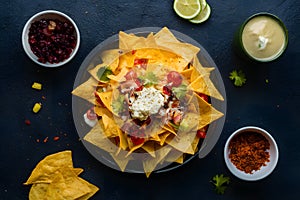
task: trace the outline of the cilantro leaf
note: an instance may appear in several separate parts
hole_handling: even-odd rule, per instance
[[[100,81],[102,81],[106,82],[110,80],[107,76],[113,74],[111,69],[109,67],[105,66],[100,68],[99,69],[97,72],[97,77],[98,77]]]
[[[223,184],[229,184],[230,180],[230,178],[225,176],[222,174],[220,175],[216,175],[213,177],[213,181],[210,181],[214,184],[216,193],[219,194],[224,194],[225,190],[227,186]]]
[[[149,86],[156,84],[158,84],[158,79],[156,75],[152,72],[147,72],[144,76],[138,77],[143,81],[144,85],[151,85]]]
[[[236,71],[238,70],[233,70],[230,74],[229,78],[232,80],[234,80],[234,85],[237,86],[243,86],[241,85],[245,84],[246,81],[246,77],[242,70]]]
[[[176,97],[180,99],[184,97],[186,95],[187,91],[187,85],[181,84],[181,85],[177,87],[173,87],[172,90]]]

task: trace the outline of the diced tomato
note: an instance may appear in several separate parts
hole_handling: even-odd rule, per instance
[[[97,102],[102,105],[102,102],[97,92],[98,91],[94,91],[94,95]]]
[[[94,113],[94,108],[92,108],[88,110],[87,113],[87,118],[91,120],[93,120],[97,119],[97,116],[95,112]]]
[[[137,66],[138,65],[144,69],[148,68],[147,67],[148,59],[141,58],[141,59],[136,58],[134,61],[134,66]]]
[[[137,79],[137,75],[135,71],[131,69],[130,72],[129,70],[125,76],[126,80],[128,80]]]
[[[138,145],[142,144],[145,140],[145,139],[140,137],[134,136],[130,136],[130,138],[132,142],[135,146]]]
[[[197,133],[197,137],[200,137],[198,138],[204,139],[206,136],[206,132],[201,130],[198,130]]]
[[[169,87],[165,86],[163,86],[163,94],[170,96],[171,96],[172,92],[172,91]]]
[[[204,101],[208,102],[209,100],[208,96],[202,93],[199,93],[199,95]]]
[[[182,120],[182,115],[179,113],[175,113],[173,117],[173,122],[175,125],[179,125]]]
[[[144,87],[142,84],[140,87],[139,85],[139,87],[134,90],[136,91],[142,91]]]
[[[136,84],[140,82],[136,81],[137,79],[134,80],[128,80],[121,83],[120,84],[121,93],[127,92],[133,89],[135,89],[139,87],[141,85]]]
[[[114,137],[115,143],[118,145],[120,143],[120,139],[118,135],[117,137]]]
[[[131,52],[133,56],[136,52],[136,50],[133,50]]]
[[[135,79],[134,81],[138,87],[142,86],[143,85],[139,79]]]
[[[167,75],[167,82],[173,84],[170,86],[175,86],[175,87],[179,86],[182,82],[182,77],[178,72],[174,71],[170,71]]]

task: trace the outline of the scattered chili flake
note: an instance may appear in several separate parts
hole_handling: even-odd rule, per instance
[[[245,132],[235,136],[231,141],[229,145],[230,152],[229,157],[231,161],[238,169],[243,171],[246,173],[251,174],[255,171],[259,170],[262,166],[266,166],[266,163],[270,161],[270,156],[267,150],[270,149],[270,145],[268,141],[264,136],[259,133],[253,132]]]
[[[44,143],[48,142],[48,137],[46,137],[43,141]]]
[[[57,141],[61,138],[59,136],[55,136],[53,139],[55,141]]]
[[[31,121],[27,119],[26,118],[25,123],[26,125],[30,125],[31,123]]]

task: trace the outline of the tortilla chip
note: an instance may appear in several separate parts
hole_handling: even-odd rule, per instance
[[[134,65],[135,56],[133,55],[132,51],[127,53],[126,53],[119,57],[119,68],[124,69],[122,68],[127,68],[129,69],[133,67]]]
[[[99,121],[91,130],[83,139],[98,147],[102,149],[107,152],[112,153],[116,152],[118,148],[117,147],[109,138],[108,139],[104,133],[103,126],[102,122]]]
[[[151,173],[155,170],[156,166],[160,163],[171,150],[171,147],[167,146],[161,148],[156,151],[156,157],[154,158],[150,158],[143,161],[143,165],[144,169],[145,172],[147,177],[149,177]]]
[[[120,129],[118,131],[119,141],[120,139],[119,146],[122,150],[126,150],[129,146],[127,142],[127,138],[126,137]]]
[[[127,154],[126,153],[126,158],[128,156],[136,150],[143,146],[145,142],[142,143],[137,145],[134,145],[131,140],[129,136],[127,139],[128,147],[129,145],[129,150]]]
[[[177,134],[174,128],[168,124],[166,124],[161,128],[175,135],[177,135]]]
[[[191,146],[194,152],[193,154],[195,154],[197,152],[198,148],[198,144],[200,140],[200,137],[195,137],[193,143],[192,141]]]
[[[113,117],[112,119],[112,115],[108,116],[104,114],[103,116],[102,114],[102,120],[104,127],[104,132],[106,136],[107,137],[109,138],[119,136],[119,131],[121,131],[118,124],[115,121]]]
[[[101,55],[101,56],[103,63],[104,63],[108,66],[109,66],[113,73],[115,73],[116,69],[118,68],[119,62],[119,57],[121,54],[120,50],[118,49],[111,49],[113,50],[108,50],[103,52]]]
[[[72,169],[77,176],[81,174],[84,170],[81,168],[74,168]]]
[[[77,200],[87,200],[95,194],[99,189],[98,187],[90,183],[85,180],[80,178],[81,180],[81,182],[85,183],[89,188],[90,191],[86,194],[76,199]]]
[[[55,173],[53,178],[51,184],[48,185],[47,191],[45,195],[47,200],[48,199],[64,200],[69,199],[76,199],[90,192],[90,188],[83,182],[82,182],[80,178],[76,176],[76,175],[73,171],[66,168],[62,168],[63,171]]]
[[[167,131],[163,132],[163,133],[159,135],[160,139],[160,144],[161,146],[165,144],[165,141],[167,137],[172,133],[170,132]]]
[[[214,67],[203,67],[203,66],[200,62],[198,58],[198,57],[195,56],[193,59],[192,64],[193,68],[195,69],[191,75],[191,82],[195,80],[195,78],[196,78],[201,75],[208,75],[208,78],[210,74],[214,69]]]
[[[197,126],[199,122],[200,118],[199,113],[198,113],[189,112],[185,114],[183,118],[179,127],[178,133],[179,132],[186,132],[195,131],[197,128]]]
[[[202,99],[199,95],[195,94],[196,98],[198,99],[200,116],[198,125],[198,129],[200,129],[204,127],[214,121],[218,119],[224,115],[223,113],[217,110],[208,103]]]
[[[181,164],[183,163],[184,153],[174,149],[172,149],[168,154],[165,159],[166,162],[171,162],[169,163],[175,162]]]
[[[194,80],[189,86],[189,88],[190,88],[196,92],[202,93],[215,98],[223,101],[224,99],[220,93],[218,91],[213,84],[210,79],[205,78],[205,76],[200,76]]]
[[[191,75],[192,73],[195,69],[192,67],[184,70],[183,70],[180,72],[183,77],[188,80],[190,80]]]
[[[44,199],[47,192],[48,187],[50,183],[36,183],[38,184],[33,184],[30,189],[29,194],[29,200],[39,200]]]
[[[130,155],[128,155],[126,151],[119,151],[121,152],[117,155],[116,155],[112,153],[110,153],[110,154],[119,167],[122,172],[124,172],[128,163],[132,158]]]
[[[178,43],[181,41],[177,40],[177,39],[171,32],[167,27],[163,27],[160,31],[156,33],[154,37],[155,37],[156,41],[159,41],[161,43],[167,42],[174,43]]]
[[[97,80],[92,77],[90,77],[87,81],[75,88],[72,92],[73,95],[80,97],[88,101],[93,104],[95,103],[95,97],[94,93],[96,89],[97,84]]]
[[[153,157],[156,157],[155,150],[155,146],[154,148],[155,144],[156,143],[154,143],[150,141],[146,143],[142,146],[142,150],[143,149]]]
[[[112,114],[106,107],[100,106],[94,106],[94,112],[99,116],[107,115],[108,116],[112,116]]]
[[[126,80],[124,76],[126,75],[129,70],[127,67],[123,67],[125,68],[122,68],[120,72],[116,75],[108,75],[107,77],[112,80],[117,82],[121,82]]]
[[[142,37],[135,36],[134,34],[128,34],[122,31],[120,31],[119,34],[119,48],[123,50],[131,50],[141,48],[145,48],[146,40],[146,38]]]
[[[176,135],[178,136],[172,136],[174,135],[169,136],[166,140],[167,145],[168,144],[179,151],[184,152],[182,153],[192,154],[193,156],[194,152],[193,149],[191,146],[192,142],[193,142],[196,135],[195,133],[180,132]]]
[[[194,70],[191,75],[191,84],[188,86],[191,88],[196,92],[202,93],[220,100],[223,101],[224,99],[213,83],[210,78],[210,72],[215,68],[204,68],[201,64],[197,58],[194,59],[195,68],[198,70]]]
[[[105,106],[110,112],[113,112],[113,109],[111,105],[112,99],[112,91],[109,91],[105,92],[96,92],[99,97],[100,98],[102,102]]]
[[[37,164],[37,165],[26,182],[23,184],[26,185],[37,183],[51,183],[51,177],[58,169],[63,168],[73,168],[73,163],[71,153],[71,151],[67,150],[65,151],[64,151],[47,156]]]
[[[25,184],[32,184],[29,194],[29,200],[52,199],[58,200],[79,199],[87,199],[95,194],[99,189],[98,187],[91,184],[78,176],[84,170],[81,168],[73,168],[72,158],[71,155],[71,151],[63,151],[47,156],[39,162],[29,178]],[[37,174],[39,176],[34,176]],[[45,180],[48,182],[43,182]]]

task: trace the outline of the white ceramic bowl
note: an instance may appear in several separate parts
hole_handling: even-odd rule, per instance
[[[74,21],[68,16],[65,14],[61,12],[53,10],[46,10],[36,14],[29,19],[25,25],[23,29],[22,36],[22,44],[24,49],[26,53],[29,57],[32,60],[36,63],[42,66],[47,67],[58,67],[63,65],[67,63],[74,57],[77,52],[79,48],[80,42],[80,33],[78,28]],[[64,22],[68,22],[72,24],[74,26],[76,41],[77,39],[76,45],[72,52],[68,58],[58,63],[51,63],[45,62],[47,63],[42,63],[38,61],[38,58],[32,51],[28,40],[29,36],[29,30],[31,26],[32,23],[39,20],[44,18],[47,19],[57,19]]]
[[[224,156],[225,162],[228,168],[232,174],[239,178],[243,180],[250,181],[254,181],[262,179],[268,176],[275,168],[277,164],[279,156],[279,153],[277,145],[275,141],[271,135],[266,131],[258,127],[252,126],[246,126],[248,127],[243,127],[237,130],[228,138],[224,148]],[[251,174],[245,172],[238,169],[231,161],[229,157],[230,152],[229,145],[234,136],[245,133],[246,132],[254,132],[262,134],[269,142],[270,144],[270,148],[268,151],[270,155],[270,161],[266,163],[266,166],[262,166],[259,170],[255,171]]]

